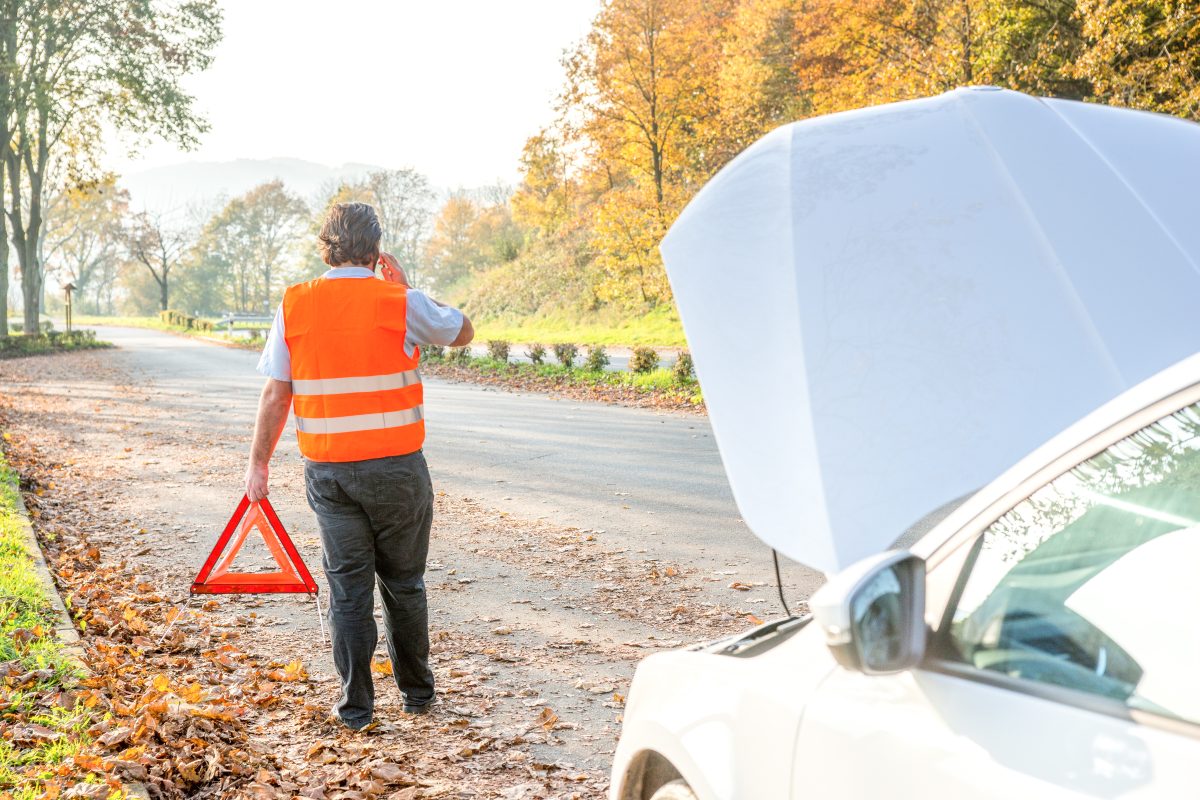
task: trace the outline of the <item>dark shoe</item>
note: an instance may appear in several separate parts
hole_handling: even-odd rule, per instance
[[[332,722],[337,723],[353,731],[360,731],[366,728],[372,724],[372,719],[351,721],[342,718],[335,710],[331,710],[328,715],[328,719]]]
[[[424,704],[418,705],[403,704],[403,711],[405,714],[416,715],[428,714],[429,713],[432,702]]]

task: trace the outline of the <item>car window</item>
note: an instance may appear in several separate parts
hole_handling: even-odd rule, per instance
[[[1043,487],[988,528],[953,615],[947,638],[951,659],[1018,679],[1060,686],[1120,701],[1130,707],[1200,724],[1200,694],[1193,683],[1200,668],[1200,524],[1200,404],[1183,409],[1121,441]]]

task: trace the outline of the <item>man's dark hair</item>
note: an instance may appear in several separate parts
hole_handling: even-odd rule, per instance
[[[322,259],[329,267],[349,263],[362,266],[373,266],[379,258],[382,229],[375,209],[369,204],[356,202],[335,204],[331,209],[319,233],[319,243]]]

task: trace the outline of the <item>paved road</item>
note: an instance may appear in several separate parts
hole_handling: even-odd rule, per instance
[[[708,573],[735,570],[739,581],[774,583],[769,550],[752,535],[740,519],[705,417],[563,400],[430,379],[426,383],[427,450],[436,488],[452,495],[469,496],[515,516],[590,529],[667,564],[693,566]],[[149,330],[97,327],[98,335],[124,349],[137,368],[152,376],[158,390],[171,398],[172,407],[204,409],[188,424],[209,426],[229,447],[246,449],[262,378],[253,370],[258,354]],[[787,564],[784,581],[792,598],[806,597],[820,580],[816,573]],[[299,458],[289,423],[274,469]],[[221,410],[220,423],[211,422],[214,403]]]

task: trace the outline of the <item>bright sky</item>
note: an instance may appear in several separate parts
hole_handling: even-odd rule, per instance
[[[198,150],[184,153],[165,143],[154,143],[131,161],[117,144],[109,148],[108,166],[123,174],[186,161],[220,161],[244,158],[294,157],[333,166],[353,161],[389,167],[413,166],[425,172],[435,185],[450,187],[515,181],[523,141],[553,119],[552,103],[563,82],[561,53],[585,36],[601,0],[224,0],[224,35],[211,68],[186,84],[212,126]]]

